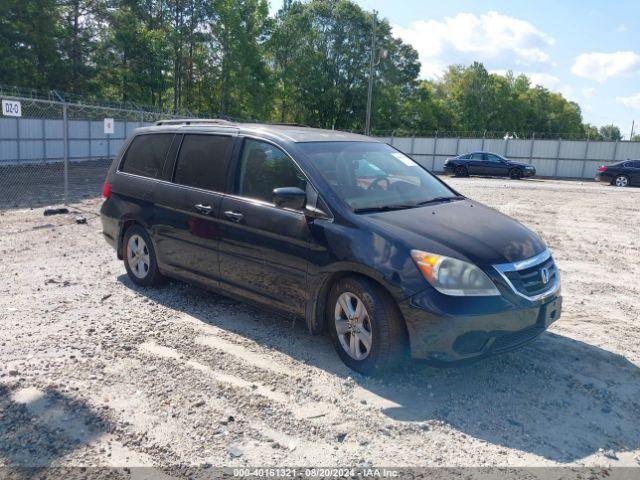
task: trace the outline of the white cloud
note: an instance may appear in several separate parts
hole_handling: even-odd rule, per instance
[[[619,52],[607,53],[594,52],[581,54],[576,58],[571,70],[575,75],[597,81],[601,83],[612,77],[629,74],[640,71],[640,56],[634,52],[630,51],[617,51]]]
[[[586,87],[581,90],[583,97],[588,98],[592,98],[596,93],[596,89],[592,87]]]
[[[557,90],[561,84],[561,80],[557,77],[551,74],[545,73],[527,73],[526,75],[529,77],[531,85],[536,85],[544,87],[550,90]]]
[[[616,29],[617,32],[622,33],[626,32],[628,31],[628,27],[624,24],[620,24]]]
[[[528,22],[491,11],[478,16],[470,13],[459,13],[453,17],[446,17],[443,21],[431,20],[416,20],[409,28],[395,27],[393,33],[404,41],[410,44],[418,51],[422,65],[422,76],[429,78],[438,77],[450,64],[457,63],[468,64],[476,60],[482,62],[489,68],[510,68],[550,62],[548,48],[555,43],[554,39]]]
[[[616,101],[628,107],[634,108],[636,109],[640,109],[640,93],[639,93],[625,97],[621,97],[621,96],[616,97]]]

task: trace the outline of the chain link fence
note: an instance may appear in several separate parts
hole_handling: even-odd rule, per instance
[[[190,115],[173,115],[163,112],[114,106],[92,105],[67,101],[53,92],[53,98],[32,98],[6,94],[1,88],[2,110],[0,117],[0,209],[23,207],[35,207],[62,203],[67,204],[89,197],[99,195],[109,166],[127,138],[139,127],[152,124],[160,119],[182,117]]]

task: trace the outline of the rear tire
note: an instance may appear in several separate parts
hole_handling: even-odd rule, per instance
[[[516,168],[509,170],[509,177],[514,180],[518,180],[522,178],[522,172],[520,169]]]
[[[627,176],[623,175],[618,175],[614,180],[612,184],[618,187],[627,187],[629,184],[629,180]]]
[[[164,282],[166,278],[158,271],[157,261],[154,247],[150,237],[146,230],[139,225],[135,224],[128,228],[124,234],[122,247],[124,264],[128,275],[132,282],[139,286],[153,286],[158,285]]]
[[[469,175],[468,172],[467,168],[463,166],[457,166],[454,171],[454,175],[457,177],[466,177]]]
[[[406,358],[407,348],[407,335],[404,322],[394,301],[384,289],[371,280],[361,277],[353,276],[341,279],[334,284],[329,294],[326,314],[327,321],[335,349],[342,360],[348,367],[364,375],[375,375],[395,368]]]

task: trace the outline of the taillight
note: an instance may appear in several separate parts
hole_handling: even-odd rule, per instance
[[[110,197],[111,191],[111,187],[110,183],[106,182],[103,184],[102,194],[105,199],[107,199]]]
[[[607,166],[600,166],[598,169],[599,172],[605,172],[607,170]]]

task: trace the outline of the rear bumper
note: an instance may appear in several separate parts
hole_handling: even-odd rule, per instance
[[[536,338],[561,316],[562,298],[558,291],[543,299],[523,305],[508,307],[505,299],[487,300],[503,304],[503,310],[484,314],[441,314],[435,315],[427,309],[432,303],[426,291],[403,302],[400,307],[405,318],[410,337],[412,357],[426,360],[433,364],[447,365],[485,357],[513,350]],[[460,303],[468,300],[460,298]]]
[[[605,174],[597,173],[594,178],[594,180],[598,182],[610,184],[611,183],[612,179],[611,175],[607,174]]]
[[[111,245],[117,252],[118,248],[118,241],[120,230],[120,222],[115,217],[110,215],[110,208],[107,200],[105,201],[101,208],[101,219],[103,236],[109,245]]]

